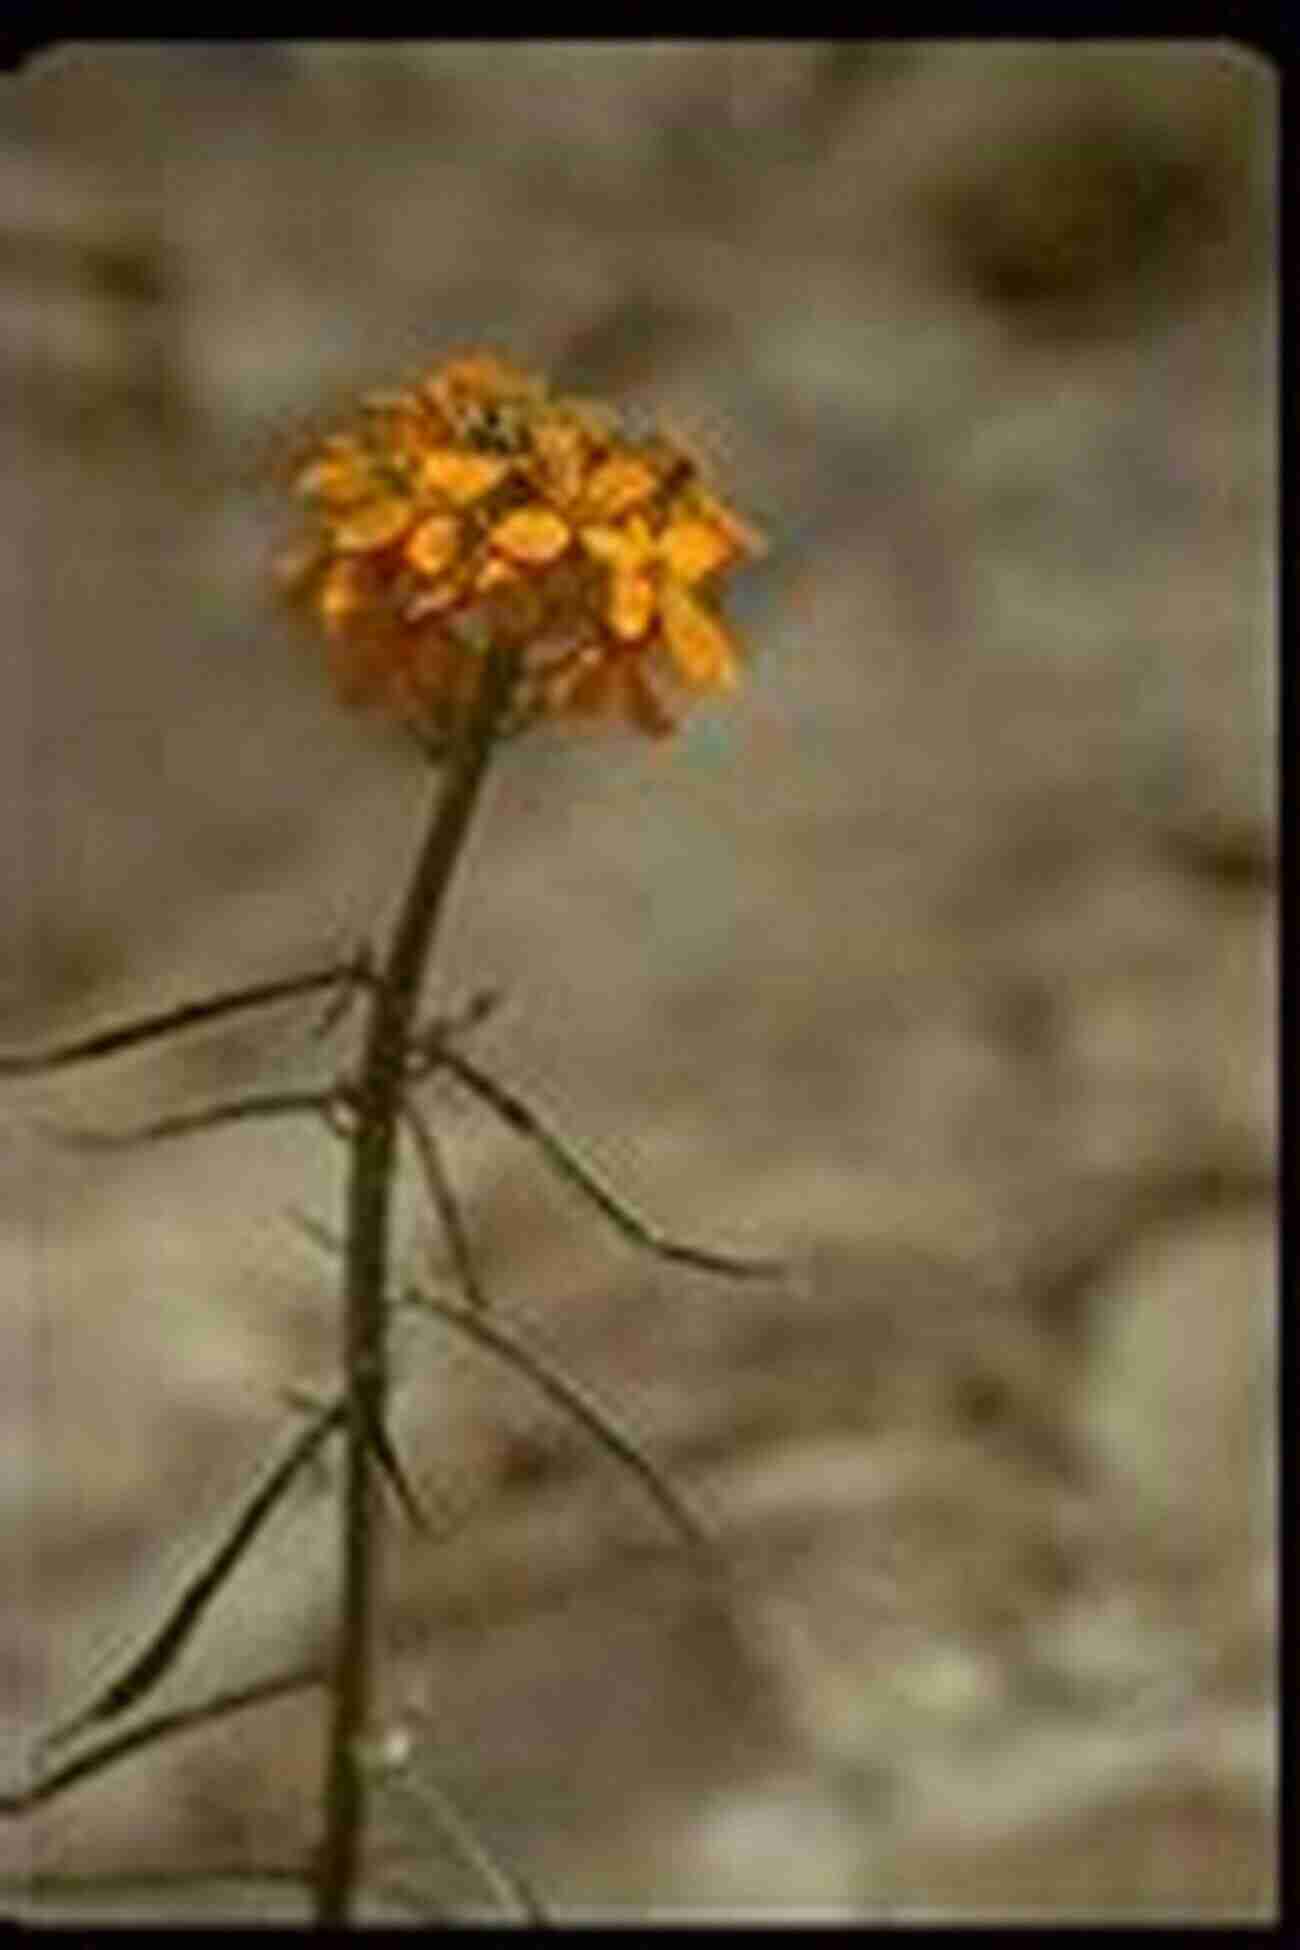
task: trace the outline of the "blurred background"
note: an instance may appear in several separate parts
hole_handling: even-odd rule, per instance
[[[373,1840],[375,1915],[489,1913],[438,1823],[444,1790],[562,1917],[1264,1917],[1274,1902],[1275,77],[1231,45],[584,44],[63,47],[9,80],[0,110],[0,390],[11,641],[1,666],[0,1046],[23,1048],[191,996],[328,962],[387,925],[422,824],[428,777],[397,733],[345,714],[269,594],[293,455],[355,397],[479,341],[664,421],[697,446],[773,544],[733,607],[753,660],[741,693],[653,750],[619,734],[537,734],[500,765],[457,892],[435,998],[501,987],[479,1056],[559,1123],[636,1205],[676,1235],[787,1259],[788,1279],[737,1287],[638,1257],[472,1103],[434,1101],[495,1303],[621,1416],[713,1527],[731,1567],[726,1589],[702,1583],[633,1484],[510,1372],[427,1326],[400,1329],[398,1430],[441,1534],[392,1533],[381,1714],[391,1760]],[[311,1001],[3,1092],[0,1215],[6,1612],[0,1630],[5,1786],[24,1778],[32,1730],[84,1700],[148,1631],[294,1420],[284,1388],[331,1385],[336,1276],[292,1214],[337,1217],[340,1160],[313,1125],[246,1126],[126,1155],[59,1150],[42,1123],[121,1124],[240,1090],[331,1075]],[[0,1834],[1,1868],[138,1875],[47,1914],[298,1917],[291,1886],[219,1879],[234,1863],[287,1864],[313,1840],[322,1712],[310,1695],[147,1752]],[[321,1653],[332,1624],[329,1468],[303,1481],[164,1689],[167,1704]],[[398,1215],[408,1264],[438,1273],[443,1254],[414,1194]],[[161,1872],[189,1863],[214,1879],[169,1890]]]

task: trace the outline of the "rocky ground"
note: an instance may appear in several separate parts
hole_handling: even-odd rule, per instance
[[[740,696],[653,751],[616,737],[537,736],[502,763],[446,941],[441,992],[504,989],[479,1049],[667,1229],[788,1260],[784,1280],[733,1287],[637,1256],[471,1105],[438,1100],[495,1304],[618,1412],[712,1525],[727,1575],[701,1579],[631,1482],[511,1373],[422,1325],[400,1335],[400,1435],[446,1534],[391,1551],[375,1914],[485,1914],[488,1900],[448,1847],[437,1795],[448,1793],[559,1916],[1261,1919],[1274,1905],[1275,1008],[1273,75],[1230,46],[540,45],[94,47],[46,57],[9,83],[0,116],[0,408],[17,627],[0,675],[6,790],[0,1044],[9,1049],[340,954],[391,913],[428,787],[398,736],[344,715],[267,596],[286,460],[305,426],[466,341],[491,340],[581,389],[638,402],[695,439],[774,545],[736,602],[753,663]],[[312,1127],[256,1126],[121,1156],[51,1146],[43,1122],[108,1123],[322,1072],[312,1010],[288,1010],[79,1073],[4,1088],[0,1231],[9,1294],[0,1367],[8,1607],[0,1640],[8,1784],[23,1779],[32,1728],[88,1695],[177,1590],[292,1419],[281,1390],[332,1374],[332,1274],[290,1214],[336,1212],[338,1163]],[[179,1864],[287,1863],[311,1841],[320,1702],[306,1697],[148,1752],[1,1833],[5,1868],[139,1876],[51,1898],[46,1914],[298,1917],[290,1884],[165,1882]],[[322,1649],[330,1624],[331,1480],[305,1482],[165,1688],[168,1703]],[[417,1265],[438,1254],[415,1195],[402,1208],[403,1247]]]

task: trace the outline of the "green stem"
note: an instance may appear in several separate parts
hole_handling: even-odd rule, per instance
[[[347,1471],[342,1511],[342,1585],[324,1794],[325,1828],[316,1871],[316,1920],[319,1925],[344,1926],[350,1921],[356,1893],[366,1809],[361,1747],[371,1700],[378,1527],[370,1432],[384,1427],[388,1381],[385,1339],[390,1212],[398,1126],[411,1028],[440,917],[516,675],[520,653],[507,647],[489,651],[471,715],[448,763],[426,839],[402,908],[383,972],[373,991],[361,1065],[352,1102],[355,1117],[348,1198],[344,1285],[344,1349],[348,1388]]]

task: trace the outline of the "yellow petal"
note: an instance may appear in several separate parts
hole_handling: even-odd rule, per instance
[[[423,521],[413,532],[406,543],[405,556],[413,567],[432,580],[440,577],[456,559],[460,549],[461,537],[460,523],[453,517],[436,516]]]
[[[698,603],[683,585],[669,581],[660,592],[660,609],[665,640],[681,672],[688,683],[700,689],[727,688],[736,683],[736,659],[731,639],[721,623]]]
[[[630,572],[647,566],[654,558],[655,546],[648,527],[640,517],[635,516],[621,526],[595,524],[581,528],[580,538],[587,551],[597,559],[615,568]]]
[[[597,560],[610,566],[618,566],[638,557],[638,553],[630,544],[622,531],[613,527],[592,525],[582,528],[579,538],[584,548]]]
[[[613,521],[648,499],[659,485],[655,472],[644,462],[634,458],[611,458],[595,468],[587,482],[584,497],[585,510],[597,522]]]
[[[628,642],[643,637],[653,621],[656,605],[656,592],[653,584],[645,574],[635,572],[614,574],[608,609],[609,622],[616,635]]]
[[[384,548],[397,540],[411,523],[411,507],[403,498],[391,497],[372,501],[357,508],[333,524],[332,535],[336,546],[346,551],[367,552]]]
[[[533,447],[540,461],[547,489],[564,505],[577,500],[582,488],[587,456],[587,439],[582,429],[571,420],[550,417],[539,420],[532,428]]]
[[[503,480],[511,470],[511,461],[504,457],[439,448],[424,455],[418,467],[417,481],[420,491],[443,495],[456,506],[466,506],[480,499]]]
[[[744,520],[714,496],[698,488],[692,495],[690,501],[691,511],[707,523],[716,528],[730,540],[736,553],[756,557],[766,554],[768,545],[761,532]]]
[[[671,522],[659,540],[659,553],[671,576],[680,583],[693,584],[735,557],[735,546],[718,527],[701,520],[682,519]]]
[[[545,564],[558,558],[569,545],[572,536],[568,524],[552,510],[539,506],[522,508],[509,515],[492,530],[491,538],[492,546],[511,559],[524,564]]]

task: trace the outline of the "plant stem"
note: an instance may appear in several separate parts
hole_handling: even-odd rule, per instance
[[[470,717],[448,763],[421,853],[403,904],[383,971],[373,991],[359,1076],[355,1088],[344,1276],[344,1353],[348,1391],[346,1478],[342,1509],[342,1583],[324,1792],[324,1831],[316,1869],[316,1923],[345,1927],[355,1901],[366,1809],[361,1745],[371,1702],[378,1529],[372,1443],[367,1431],[383,1428],[387,1402],[386,1332],[389,1223],[398,1125],[412,1022],[445,899],[517,673],[519,651],[504,647],[489,650]]]

